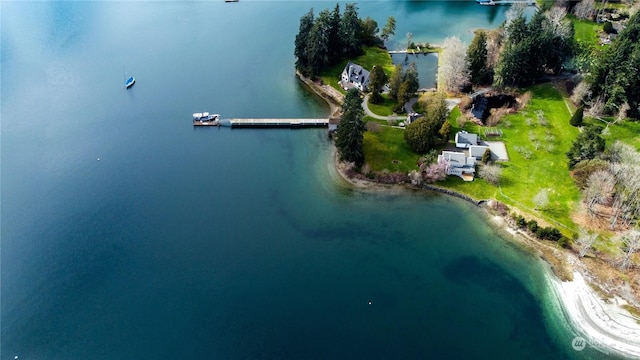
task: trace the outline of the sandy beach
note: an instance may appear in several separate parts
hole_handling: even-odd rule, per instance
[[[640,325],[637,320],[621,306],[626,302],[619,298],[603,299],[585,282],[584,278],[580,272],[574,272],[574,281],[562,282],[554,276],[549,277],[557,296],[560,301],[567,320],[586,341],[587,345],[605,353],[613,352],[628,358],[640,359]]]

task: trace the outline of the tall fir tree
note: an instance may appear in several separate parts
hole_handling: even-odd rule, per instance
[[[352,162],[359,166],[363,164],[365,159],[363,148],[363,135],[365,130],[365,126],[363,121],[364,113],[358,89],[353,88],[347,92],[342,108],[343,114],[336,131],[336,139],[335,143],[342,161]]]
[[[309,56],[310,75],[313,79],[330,64],[332,50],[329,46],[330,24],[330,11],[326,9],[320,12],[311,30],[307,44],[307,52]]]
[[[359,38],[361,31],[361,23],[358,17],[358,9],[354,3],[347,3],[341,20],[341,32],[342,44],[344,48],[343,52],[345,56],[350,57],[355,56],[360,54],[361,50],[360,38]]]
[[[640,119],[640,12],[636,12],[628,21],[624,30],[620,32],[615,41],[600,54],[591,68],[590,75],[586,78],[591,86],[593,99],[602,96],[605,101],[605,113],[614,115],[626,103],[630,106],[626,114],[629,118]]]
[[[403,81],[403,65],[398,63],[395,67],[390,79],[389,80],[389,96],[392,100],[397,101],[398,97],[398,92],[401,85]]]
[[[487,36],[485,31],[480,30],[475,32],[475,35],[467,50],[467,57],[469,64],[471,83],[474,85],[486,84],[491,82],[489,70],[487,66]]]
[[[382,98],[381,93],[383,88],[387,81],[387,78],[381,66],[374,66],[370,74],[368,87],[371,92],[370,102],[375,104],[381,102]]]
[[[312,28],[314,24],[314,13],[312,7],[309,12],[301,17],[299,31],[295,39],[295,45],[294,54],[296,58],[296,69],[305,76],[309,76],[311,71],[310,68],[310,60],[307,51],[307,46]]]
[[[340,31],[341,22],[340,7],[337,3],[335,7],[331,13],[329,25],[329,37],[328,35],[330,54],[330,64],[335,64],[342,58],[343,54],[343,48],[341,36]]]
[[[583,118],[584,106],[580,105],[578,108],[574,113],[570,119],[570,125],[577,127],[582,126],[583,122]]]

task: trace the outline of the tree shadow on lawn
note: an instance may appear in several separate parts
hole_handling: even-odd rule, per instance
[[[534,85],[528,88],[523,89],[519,90],[522,92],[531,91],[533,96],[533,101],[538,100],[542,100],[563,101],[563,98],[560,92],[553,83],[548,82]]]

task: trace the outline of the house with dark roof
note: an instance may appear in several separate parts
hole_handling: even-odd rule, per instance
[[[366,91],[369,81],[370,72],[365,69],[361,66],[352,62],[348,62],[343,71],[341,75],[341,86],[346,90],[355,87],[362,91]]]

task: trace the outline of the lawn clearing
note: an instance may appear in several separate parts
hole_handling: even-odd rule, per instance
[[[603,27],[602,25],[595,22],[576,18],[575,16],[569,15],[568,18],[573,22],[574,28],[574,37],[578,42],[595,47],[599,46],[599,33],[602,31]]]
[[[518,113],[506,116],[496,128],[503,132],[503,137],[490,139],[504,142],[509,153],[510,160],[502,164],[503,169],[499,188],[477,178],[472,182],[466,182],[450,176],[443,185],[470,195],[478,199],[495,198],[505,203],[516,207],[546,221],[568,235],[576,230],[576,226],[571,219],[571,215],[579,201],[580,195],[569,174],[565,155],[579,131],[569,124],[570,113],[559,91],[551,84],[531,86],[532,99],[529,105]],[[532,199],[542,189],[548,189],[550,204],[547,209],[536,209]],[[468,122],[463,129],[483,135],[485,128]],[[455,113],[449,119],[452,126],[452,134],[461,129],[457,123]],[[538,110],[544,114],[542,121],[538,119]]]
[[[406,143],[404,139],[404,130],[398,128],[382,125],[379,130],[374,132],[368,131],[364,132],[364,145],[365,161],[370,167],[371,171],[382,171],[387,170],[393,173],[397,171],[407,173],[411,170],[417,169],[416,163],[420,156],[412,151]]]
[[[394,114],[393,110],[397,103],[389,98],[389,94],[382,94],[383,101],[379,104],[372,104],[370,101],[368,104],[369,109],[375,114],[383,116],[388,116]]]

